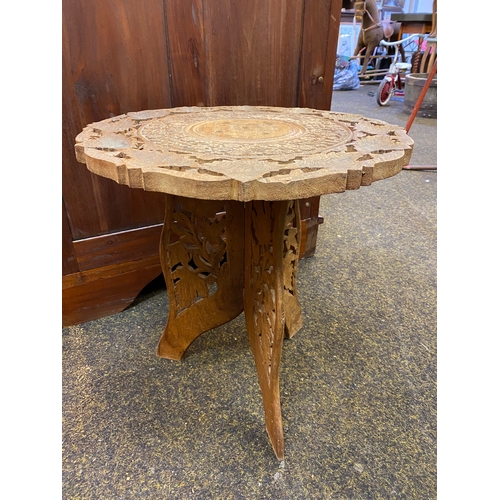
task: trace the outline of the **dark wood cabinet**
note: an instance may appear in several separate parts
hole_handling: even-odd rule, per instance
[[[131,111],[182,106],[257,105],[330,109],[342,0],[255,1],[231,0],[149,0],[145,2],[130,0],[63,0],[62,44],[63,48],[63,163],[62,168],[63,326],[75,324],[124,310],[150,281],[161,274],[158,256],[159,237],[163,220],[164,198],[162,194],[133,190],[92,174],[75,159],[74,138],[87,124]],[[305,257],[314,253],[319,217],[319,199],[302,200],[302,226],[304,231],[301,253]]]

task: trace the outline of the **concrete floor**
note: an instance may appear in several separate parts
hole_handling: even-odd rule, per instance
[[[355,191],[321,197],[320,213],[326,220],[319,230],[316,255],[300,262],[298,286],[305,324],[293,339],[284,342],[280,376],[286,460],[277,462],[266,434],[259,386],[242,316],[197,338],[181,363],[155,357],[155,348],[168,314],[168,298],[161,278],[150,285],[125,312],[63,330],[63,423],[62,486],[64,500],[141,499],[420,499],[436,499],[436,199],[437,171],[404,171],[392,178]],[[332,110],[359,113],[404,126],[410,116],[402,113],[403,103],[395,100],[382,109],[368,93],[377,89],[371,84],[354,91],[333,92]],[[409,131],[415,143],[412,165],[437,165],[436,119],[417,118]]]

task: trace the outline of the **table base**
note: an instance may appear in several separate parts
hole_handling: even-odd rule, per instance
[[[303,325],[296,284],[300,242],[300,213],[298,200],[282,201],[252,201],[248,202],[200,200],[167,195],[165,220],[160,245],[160,258],[169,296],[170,307],[168,321],[157,348],[157,356],[180,361],[191,343],[202,333],[230,321],[244,311],[245,319],[263,398],[267,431],[278,460],[284,459],[284,446],[279,389],[279,370],[283,338],[293,336]]]

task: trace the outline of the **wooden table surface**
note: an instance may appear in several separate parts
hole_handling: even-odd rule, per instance
[[[365,117],[303,108],[239,107],[189,107],[133,112],[88,125],[76,138],[76,151],[78,160],[86,164],[90,171],[134,188],[168,193],[191,198],[247,201],[256,199],[269,200],[299,199],[358,188],[396,174],[409,163],[413,142],[403,128]]]

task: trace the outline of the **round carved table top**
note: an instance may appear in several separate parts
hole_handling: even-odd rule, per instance
[[[85,163],[90,171],[131,187],[202,199],[250,201],[254,199],[269,200],[299,199],[358,188],[397,174],[410,160],[413,143],[404,128],[359,115],[300,108],[235,106],[231,107],[188,107],[132,112],[89,125],[77,136],[75,148],[78,161]]]

